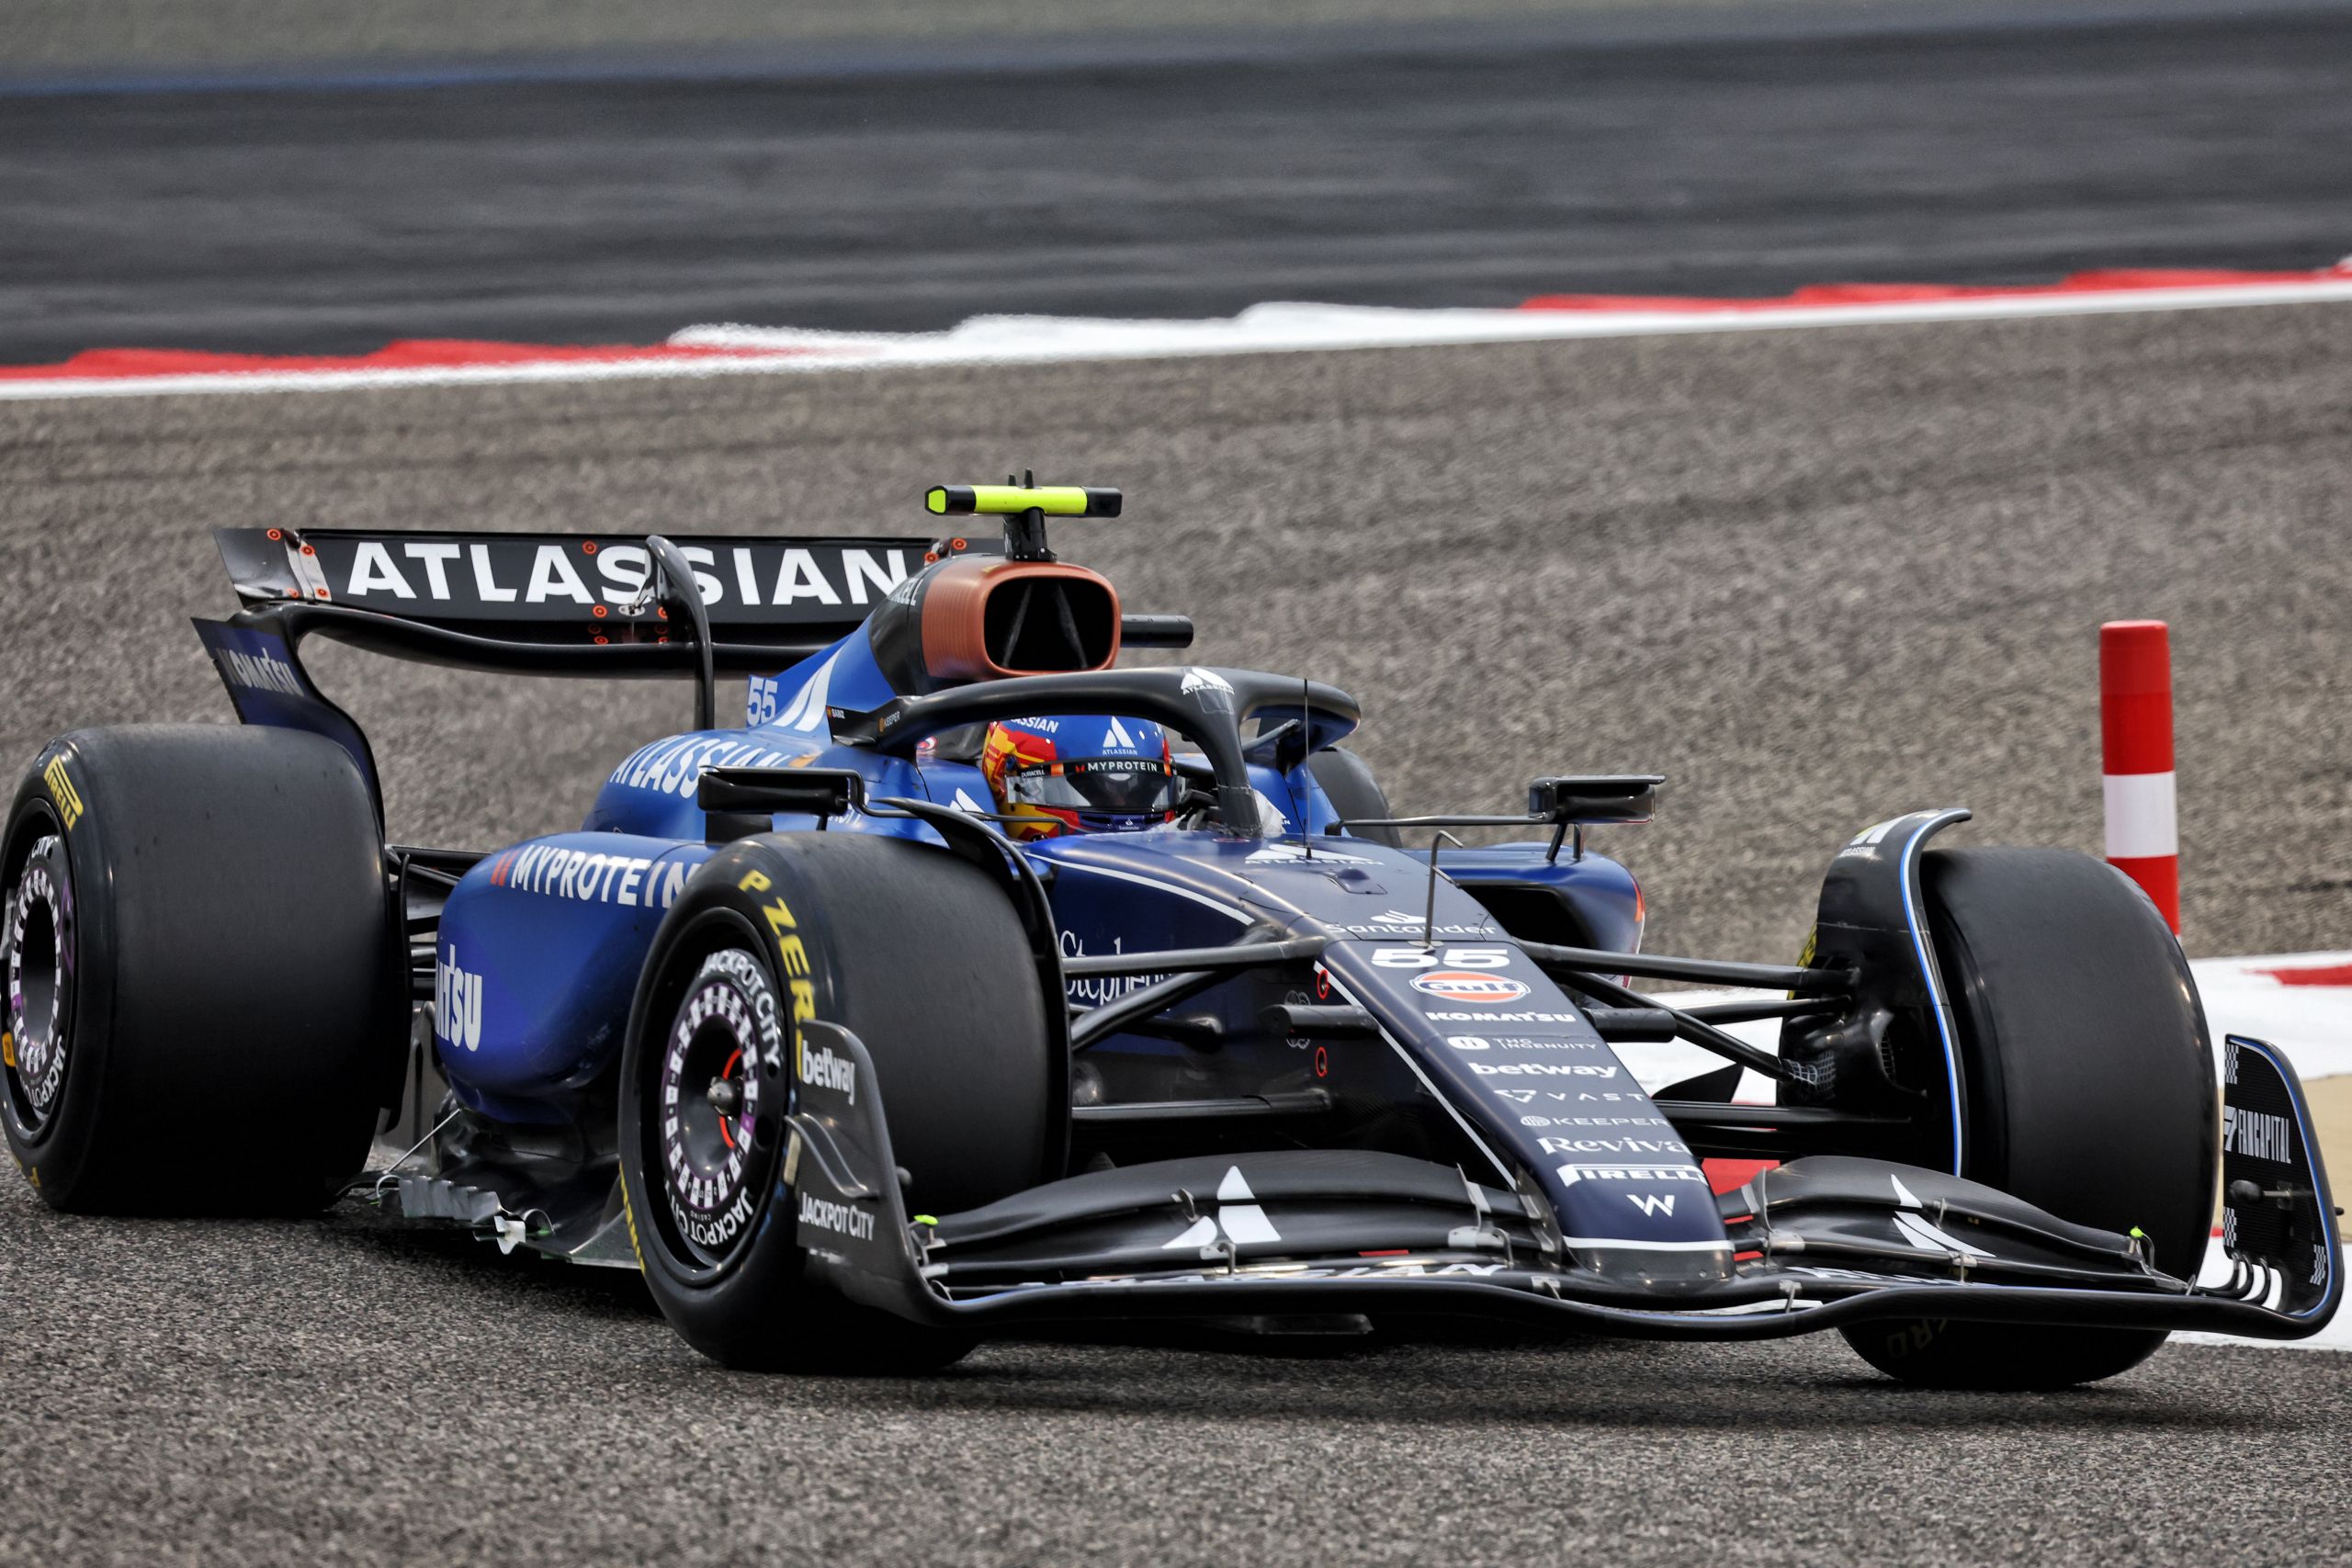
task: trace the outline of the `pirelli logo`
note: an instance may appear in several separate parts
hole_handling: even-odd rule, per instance
[[[51,759],[43,771],[43,779],[65,828],[70,830],[74,828],[84,814],[84,804],[67,772],[63,756]]]

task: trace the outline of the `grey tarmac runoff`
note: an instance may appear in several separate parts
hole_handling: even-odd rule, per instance
[[[1831,849],[1878,817],[1949,801],[1976,808],[1975,840],[2098,847],[2096,625],[2146,615],[2175,626],[2188,946],[2198,954],[2341,947],[2352,907],[2350,308],[2313,307],[997,369],[0,405],[8,753],[77,724],[229,715],[185,617],[227,604],[208,527],[290,525],[743,532],[920,529],[922,486],[1030,465],[1057,481],[1124,486],[1124,519],[1060,528],[1057,546],[1112,574],[1135,609],[1193,613],[1206,657],[1333,679],[1365,702],[1363,750],[1405,809],[1492,809],[1544,770],[1645,768],[1671,777],[1658,822],[1603,838],[1645,880],[1654,949],[1792,954]],[[1938,1396],[1876,1380],[1835,1340],[1736,1348],[1495,1342],[1437,1329],[1333,1347],[1219,1355],[1189,1339],[1028,1341],[989,1346],[951,1375],[909,1382],[749,1379],[698,1362],[626,1277],[508,1258],[469,1240],[389,1228],[357,1207],[277,1225],[95,1222],[53,1215],[14,1181],[0,1182],[0,1360],[12,1416],[0,1562],[1188,1561],[2312,1562],[2342,1556],[2341,1465],[2352,1447],[2352,1358],[2181,1346],[2110,1384],[2056,1397]],[[687,715],[685,687],[490,680],[334,655],[325,676],[375,737],[399,838],[479,846],[575,819],[616,761]]]

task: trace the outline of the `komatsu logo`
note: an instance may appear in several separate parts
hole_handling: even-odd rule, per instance
[[[453,942],[448,947],[447,958],[436,961],[435,975],[435,1014],[436,1037],[450,1046],[478,1052],[481,1037],[484,983],[481,975],[463,970],[458,964],[458,951]]]

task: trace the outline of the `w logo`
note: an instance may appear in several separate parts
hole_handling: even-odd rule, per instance
[[[1677,1195],[1628,1194],[1628,1200],[1650,1217],[1665,1216],[1672,1217]]]

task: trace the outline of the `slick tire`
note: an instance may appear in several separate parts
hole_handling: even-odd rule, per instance
[[[1335,747],[1314,754],[1307,759],[1308,770],[1341,819],[1380,819],[1396,815],[1368,764],[1357,753]],[[1392,827],[1363,827],[1346,829],[1351,835],[1390,847],[1402,847],[1401,830]]]
[[[2209,1031],[2180,948],[2146,895],[2112,867],[2072,852],[2012,847],[1929,851],[1920,863],[1928,921],[1956,1023],[1966,1088],[1966,1174],[2074,1222],[2151,1237],[2157,1269],[2193,1280],[2209,1240],[2218,1156],[2216,1090]],[[1866,1324],[1843,1330],[1851,1346],[1876,1369],[1909,1382],[1955,1389],[2041,1390],[2098,1381],[2135,1367],[2165,1341],[2165,1332],[1949,1322]]]
[[[794,1202],[781,1168],[797,1063],[797,1020],[813,1017],[849,1028],[870,1051],[910,1212],[946,1213],[987,1203],[1052,1178],[1067,1139],[1066,1089],[1057,1102],[1043,985],[1007,890],[974,865],[943,850],[868,834],[814,832],[755,836],[722,849],[690,881],[658,933],[638,988],[623,1061],[619,1129],[625,1205],[648,1289],[673,1326],[695,1348],[729,1367],[768,1371],[924,1373],[960,1359],[974,1339],[849,1302],[806,1276]]]
[[[99,1214],[294,1213],[322,1209],[364,1165],[378,1111],[399,1069],[408,1018],[407,981],[374,806],[354,761],[335,744],[304,732],[221,726],[140,726],[75,731],[49,744],[17,793],[0,850],[1,945],[8,978],[0,1076],[0,1124],[17,1163],[53,1208]]]

